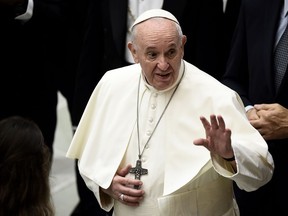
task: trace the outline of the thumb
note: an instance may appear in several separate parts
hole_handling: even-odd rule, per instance
[[[117,173],[119,176],[125,177],[129,172],[132,166],[130,164],[118,170]]]

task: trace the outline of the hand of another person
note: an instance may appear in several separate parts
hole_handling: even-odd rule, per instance
[[[258,130],[265,140],[280,139],[288,138],[288,109],[287,109],[279,104],[275,103],[273,104],[258,104],[253,106],[256,110],[259,117],[259,119],[257,119],[249,120],[253,127],[254,127]]]
[[[246,115],[249,121],[256,120],[260,119],[259,118],[259,116],[257,114],[257,110],[254,108],[249,109],[246,113]]]
[[[142,184],[141,180],[127,178],[125,177],[129,172],[132,166],[131,165],[127,165],[127,166],[117,171],[116,175],[115,175],[109,188],[105,189],[102,188],[102,191],[110,196],[115,199],[118,200],[124,204],[131,206],[138,206],[140,202],[144,197],[144,190],[138,189],[133,189],[134,185],[140,185]]]
[[[205,129],[206,134],[206,138],[201,138],[194,140],[194,144],[197,145],[201,145],[207,148],[210,152],[218,155],[222,157],[223,158],[231,158],[235,155],[234,154],[231,144],[231,130],[226,128],[224,120],[219,114],[217,117],[214,115],[210,115],[210,123],[205,117],[201,116],[200,119]]]

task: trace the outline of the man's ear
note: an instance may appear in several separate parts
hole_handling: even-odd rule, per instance
[[[182,47],[181,45],[182,52],[183,54],[181,55],[183,55],[182,58],[184,57],[184,47],[187,41],[187,39],[186,35],[183,35],[182,40]]]
[[[131,53],[135,63],[139,63],[137,55],[137,52],[134,46],[133,42],[128,42],[128,46],[127,44],[129,51],[130,49],[130,53]]]

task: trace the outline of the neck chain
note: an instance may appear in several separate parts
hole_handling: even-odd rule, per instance
[[[140,143],[139,122],[139,100],[140,90],[141,74],[139,78],[137,97],[137,128],[138,148],[138,159],[136,162],[136,166],[130,169],[130,173],[136,174],[135,175],[135,179],[140,179],[141,177],[141,175],[148,174],[148,169],[146,169],[142,168],[142,163],[141,159],[143,154],[145,150],[147,145],[152,137],[163,116],[173,97],[180,84],[185,72],[185,64],[184,66],[184,70],[181,77],[172,94],[157,122],[150,136],[144,146],[141,152]],[[135,185],[134,188],[139,189],[139,186]]]

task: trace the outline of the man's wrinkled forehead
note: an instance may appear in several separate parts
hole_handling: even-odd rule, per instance
[[[132,30],[134,26],[140,23],[149,19],[158,17],[161,18],[165,18],[170,20],[173,21],[179,25],[179,23],[175,16],[169,12],[165,10],[161,9],[153,9],[146,11],[139,16],[132,25],[130,29]]]

